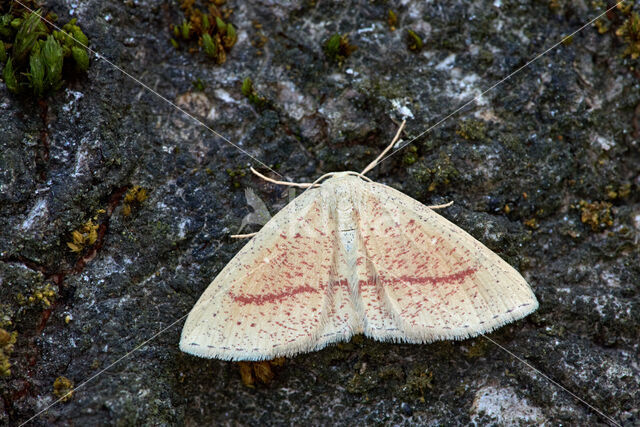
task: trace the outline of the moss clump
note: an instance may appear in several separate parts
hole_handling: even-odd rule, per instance
[[[411,51],[418,52],[424,47],[424,43],[421,37],[417,33],[408,28],[406,38],[407,48]]]
[[[229,18],[231,11],[227,9],[218,9],[225,2],[215,2],[215,4],[208,4],[204,10],[195,6],[195,0],[181,0],[180,5],[185,17],[180,24],[170,26],[174,38],[169,40],[176,49],[180,48],[180,41],[187,46],[190,52],[198,51],[197,45],[210,58],[218,64],[223,64],[226,60],[227,54],[237,40],[237,32],[232,23],[224,21]]]
[[[398,18],[396,13],[394,11],[390,10],[388,12],[387,21],[390,31],[394,31],[396,30],[396,26],[398,22]]]
[[[480,141],[486,138],[486,127],[484,122],[476,120],[465,120],[460,123],[455,133],[460,136],[466,140]]]
[[[54,382],[53,387],[53,394],[60,399],[61,402],[66,402],[70,400],[73,396],[74,390],[74,383],[69,379],[63,376],[59,376]]]
[[[589,203],[582,199],[579,203],[579,207],[581,215],[581,222],[590,226],[593,231],[602,230],[613,225],[613,219],[611,210],[612,204],[608,202],[599,202]]]
[[[14,345],[17,340],[17,331],[9,332],[4,329],[0,328],[0,377],[6,377],[11,375],[11,364],[9,359],[13,351]]]
[[[349,57],[357,48],[357,46],[350,44],[348,39],[348,35],[344,34],[342,35],[335,33],[325,42],[324,49],[327,58],[341,66],[348,56]]]
[[[41,17],[54,23],[58,17],[50,13],[46,15],[39,9],[34,12],[24,12],[22,8],[12,6],[8,13],[0,15],[0,62],[4,63],[3,78],[9,90],[17,94],[27,90],[38,97],[42,97],[60,88],[63,83],[63,77],[73,72],[85,72],[89,65],[89,57],[86,48],[89,42],[87,38],[76,23],[75,18],[63,26],[62,31],[52,30],[44,23]]]
[[[19,305],[23,305],[34,306],[40,304],[42,308],[47,309],[51,307],[57,297],[57,292],[49,282],[43,285],[37,285],[27,297],[21,293],[16,294],[16,299]]]
[[[635,60],[640,56],[640,17],[636,12],[632,12],[622,25],[616,31],[616,35],[622,38],[626,45],[624,53],[623,51],[623,56],[628,56]]]
[[[148,195],[146,189],[140,186],[136,185],[129,189],[125,195],[122,210],[122,214],[126,217],[130,215],[134,211],[139,210],[143,202],[147,199]]]
[[[71,232],[72,240],[66,244],[72,252],[76,253],[80,253],[86,248],[91,246],[96,243],[98,235],[97,233],[99,226],[93,220],[89,220],[78,229]]]
[[[251,104],[260,109],[265,107],[267,104],[266,98],[258,94],[253,85],[253,83],[250,77],[246,77],[243,81],[241,88],[242,94],[248,99]]]

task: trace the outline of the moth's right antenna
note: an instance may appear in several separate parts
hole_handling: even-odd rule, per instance
[[[406,123],[406,120],[404,120],[399,127],[397,132],[395,136],[389,145],[382,151],[378,157],[367,166],[365,168],[359,175],[364,175],[368,172],[375,167],[388,151],[392,149],[400,137]]]

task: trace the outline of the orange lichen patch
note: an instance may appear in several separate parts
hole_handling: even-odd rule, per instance
[[[60,399],[61,402],[66,402],[70,400],[73,396],[74,390],[74,383],[67,378],[63,376],[59,376],[54,382],[53,387],[53,394]]]
[[[78,253],[87,247],[89,247],[96,243],[98,235],[98,229],[99,225],[93,222],[93,220],[89,220],[83,225],[79,229],[75,230],[71,234],[73,239],[69,242],[67,242],[67,246],[71,249],[72,252]]]
[[[141,205],[148,197],[147,190],[144,188],[137,185],[127,191],[124,198],[123,206],[122,210],[124,217],[128,216],[135,210],[139,209]]]
[[[525,221],[524,220],[524,225],[532,229],[536,229],[539,228],[539,225],[536,218],[532,218]]]
[[[11,375],[11,364],[9,359],[13,351],[14,345],[17,339],[17,332],[9,332],[4,329],[0,328],[0,377],[5,377]]]
[[[581,222],[590,226],[593,231],[598,231],[599,229],[603,229],[613,225],[613,221],[611,209],[612,204],[608,202],[599,202],[589,203],[583,200],[582,199],[579,203],[581,214]]]

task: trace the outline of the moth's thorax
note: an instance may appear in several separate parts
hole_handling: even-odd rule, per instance
[[[334,199],[335,212],[338,224],[338,230],[341,232],[351,231],[357,228],[358,219],[357,204],[353,197],[356,195],[355,188],[362,183],[361,179],[347,172],[343,172],[336,175],[323,184],[324,189],[329,197]]]

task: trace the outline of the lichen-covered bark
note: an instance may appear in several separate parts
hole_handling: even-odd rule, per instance
[[[249,158],[103,62],[93,58],[87,74],[41,102],[11,94],[0,83],[0,329],[19,332],[9,357],[11,375],[0,379],[0,423],[16,425],[57,399],[53,385],[57,378],[76,388],[72,398],[36,418],[36,425],[267,423],[365,424],[374,423],[464,424],[469,422],[594,424],[605,420],[482,338],[425,345],[384,344],[361,338],[285,361],[269,384],[244,387],[236,364],[187,356],[178,350],[181,321],[84,386],[78,385],[187,313],[214,276],[243,244],[229,238],[249,211],[243,189],[252,187],[274,213],[287,202],[287,193],[248,174]],[[627,54],[634,37],[614,34],[631,13],[618,8],[524,70],[374,169],[369,175],[429,205],[451,200],[456,204],[440,212],[502,256],[528,279],[541,304],[536,314],[494,332],[491,337],[624,425],[639,423],[640,225],[637,61]],[[67,21],[72,11],[92,47],[292,181],[309,181],[328,171],[362,169],[391,139],[402,113],[411,115],[405,142],[603,11],[589,2],[552,1],[344,2],[226,2],[239,38],[220,66],[203,54],[172,48],[169,27],[183,18],[177,1],[109,2],[90,0],[44,4]],[[328,55],[326,43],[333,34],[347,35],[355,51],[340,51],[344,58]],[[136,184],[147,191],[144,199],[124,199]],[[253,92],[243,96],[241,83],[250,76]],[[394,32],[388,25],[389,9],[397,15]],[[199,78],[205,91],[193,89]]]

